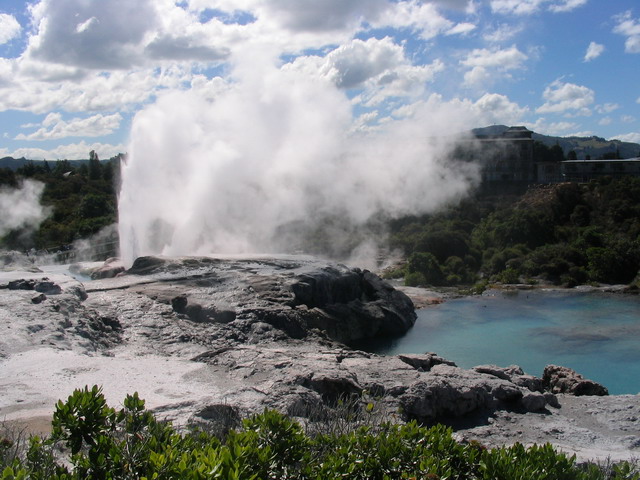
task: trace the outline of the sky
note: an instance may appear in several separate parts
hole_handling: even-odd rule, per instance
[[[453,106],[473,127],[495,124],[524,125],[538,133],[562,136],[581,135],[640,142],[640,4],[633,0],[44,0],[36,1],[0,0],[0,155],[52,160],[88,158],[91,149],[104,159],[130,150],[132,126],[137,115],[179,91],[208,103],[229,91],[245,69],[260,71],[266,65],[331,84],[350,101],[350,129],[366,132],[403,119],[424,105]]]

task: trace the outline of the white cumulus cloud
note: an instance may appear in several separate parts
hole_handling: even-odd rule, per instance
[[[119,113],[104,116],[99,114],[86,118],[74,118],[68,122],[61,119],[60,113],[51,113],[46,117],[42,123],[43,127],[32,133],[27,135],[23,134],[16,135],[16,140],[49,140],[65,138],[75,136],[96,137],[110,134],[119,128],[122,117]]]
[[[344,88],[351,88],[360,86],[366,81],[407,63],[404,57],[404,51],[402,47],[394,43],[392,39],[387,37],[381,40],[373,38],[363,41],[357,39],[348,44],[339,47],[327,55],[325,59],[327,67],[331,70],[331,74],[337,86]]]
[[[620,108],[620,105],[619,105],[615,103],[603,103],[605,104],[597,105],[596,107],[596,111],[601,114],[607,114],[612,112]]]
[[[484,40],[491,44],[500,44],[509,40],[521,32],[523,28],[521,25],[509,24],[500,24],[496,26],[492,26],[485,30],[483,37]]]
[[[515,46],[505,49],[474,49],[460,63],[464,66],[470,69],[465,74],[465,84],[477,86],[487,81],[495,78],[495,72],[499,72],[508,77],[510,71],[523,68],[524,63],[528,57]]]
[[[550,5],[549,9],[550,11],[560,13],[565,12],[569,12],[573,10],[586,4],[589,0],[562,0],[561,2]]]
[[[15,66],[19,71],[18,79],[11,79],[4,85],[0,81],[0,111],[9,109],[29,111],[34,113],[41,114],[60,109],[72,112],[88,112],[121,110],[146,101],[161,91],[168,88],[179,88],[186,81],[190,79],[187,72],[179,68],[157,69],[145,69],[126,71],[118,70],[110,72],[93,72],[74,81],[56,82],[34,78],[20,82],[20,78],[31,77],[32,73],[26,73],[21,66]],[[45,75],[50,65],[37,64],[38,70],[32,75]],[[33,62],[27,64],[33,67]]]
[[[30,39],[29,53],[40,60],[85,68],[109,69],[114,68],[129,68],[137,63],[140,45],[149,31],[153,29],[157,22],[157,12],[150,0],[142,0],[134,2],[127,0],[113,0],[102,2],[87,2],[80,0],[44,0],[32,8],[33,19],[39,33]]]
[[[507,14],[524,15],[535,13],[546,6],[549,11],[556,13],[568,12],[586,4],[588,0],[563,0],[559,1],[543,0],[491,0],[490,3],[492,10],[497,13]]]
[[[640,132],[632,132],[625,134],[621,134],[613,136],[613,138],[623,141],[623,142],[640,143]]]
[[[491,123],[512,125],[520,122],[523,117],[528,113],[528,108],[519,106],[517,103],[511,101],[507,96],[494,93],[487,93],[475,102],[474,108],[484,123]]]
[[[434,4],[428,3],[421,3],[414,0],[412,1],[402,1],[395,4],[376,20],[370,22],[373,27],[411,28],[418,33],[421,38],[426,39],[430,39],[442,34],[449,32],[457,26],[454,23],[442,15]],[[462,33],[470,27],[457,27],[463,30],[455,33]]]
[[[7,43],[13,39],[18,37],[21,31],[21,27],[19,23],[14,16],[4,13],[0,13],[0,45]]]
[[[299,57],[291,64],[283,67],[306,73],[311,76],[319,76],[329,79],[338,87],[344,89],[362,89],[363,91],[354,101],[373,106],[390,97],[403,97],[416,95],[424,91],[425,84],[432,80],[436,74],[444,68],[442,62],[436,61],[428,65],[412,65],[405,55],[403,47],[393,42],[392,38],[386,37],[382,39],[371,38],[365,41],[356,39],[333,50],[324,57],[316,56]]]
[[[65,159],[69,160],[86,159],[89,157],[89,152],[93,150],[98,153],[100,158],[108,158],[127,152],[127,147],[122,144],[115,145],[98,142],[88,143],[83,140],[79,143],[60,145],[51,149],[33,148],[28,147],[15,149],[12,152],[6,151],[6,155],[16,158],[24,157],[29,159],[38,160],[60,160]]]
[[[571,122],[561,121],[563,122],[549,122],[546,118],[542,117],[537,119],[534,123],[525,122],[525,126],[535,132],[547,135],[560,135],[567,136],[567,132],[579,128],[578,124]]]
[[[578,85],[571,83],[566,83],[556,80],[544,90],[543,98],[547,101],[535,111],[539,113],[563,113],[568,111],[572,111],[581,115],[586,115],[590,114],[589,106],[595,101],[595,92],[587,87]]]
[[[615,19],[618,23],[614,28],[613,32],[627,37],[625,43],[625,51],[628,53],[640,53],[640,20],[632,17],[632,11],[628,11],[615,17]]]
[[[585,54],[584,59],[585,62],[588,62],[597,58],[603,53],[605,49],[604,45],[591,41],[589,45]]]

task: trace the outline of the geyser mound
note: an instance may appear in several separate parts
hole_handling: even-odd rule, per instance
[[[140,255],[188,255],[214,253],[242,253],[310,251],[319,234],[327,236],[321,244],[339,244],[348,250],[357,245],[352,233],[376,225],[380,219],[426,212],[464,194],[477,176],[476,166],[451,159],[454,132],[463,130],[462,117],[434,97],[418,104],[412,117],[397,118],[369,130],[354,129],[353,104],[346,94],[330,81],[291,68],[260,64],[251,69],[242,61],[236,65],[233,78],[216,94],[207,98],[195,89],[168,93],[137,114],[133,122],[128,163],[123,165],[119,212],[121,254],[127,265]]]

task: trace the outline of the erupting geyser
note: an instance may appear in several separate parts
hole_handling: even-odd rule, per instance
[[[444,106],[437,95],[413,105],[413,113],[368,129],[357,129],[351,99],[330,80],[290,67],[241,60],[235,63],[233,77],[213,94],[204,95],[201,89],[168,93],[136,115],[132,128],[128,163],[123,165],[119,212],[119,223],[122,258],[129,265],[137,256],[153,254],[174,255],[229,253],[293,252],[300,248],[297,236],[319,219],[338,218],[344,224],[360,227],[376,216],[395,216],[426,212],[464,193],[477,176],[475,166],[454,161],[450,155],[454,133],[464,130],[463,116]]]

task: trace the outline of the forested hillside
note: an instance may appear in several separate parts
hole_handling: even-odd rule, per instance
[[[39,250],[54,250],[59,249],[79,239],[88,237],[117,221],[117,193],[121,156],[115,157],[107,161],[100,161],[96,152],[91,152],[89,161],[78,165],[64,160],[55,162],[29,162],[14,171],[8,168],[0,168],[0,187],[5,190],[21,188],[25,181],[43,182],[44,186],[40,202],[47,210],[48,214],[35,232],[27,231],[23,228],[13,229],[0,239],[0,246],[6,249],[26,250],[32,248]]]
[[[418,218],[406,218],[392,223],[391,246],[402,249],[408,259],[406,266],[394,274],[403,274],[408,285],[447,285],[470,284],[483,280],[509,283],[543,281],[566,286],[595,282],[628,284],[637,279],[640,262],[640,178],[627,177],[619,179],[606,178],[587,184],[567,183],[533,187],[523,197],[478,197],[467,199],[459,205],[437,214]]]

